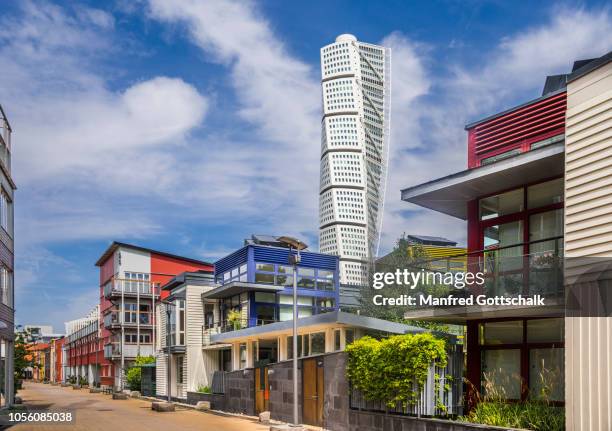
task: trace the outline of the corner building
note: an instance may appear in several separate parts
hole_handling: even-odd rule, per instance
[[[389,144],[390,82],[390,49],[358,41],[353,35],[344,34],[337,37],[336,42],[321,48],[321,61],[323,104],[320,180],[319,244],[321,253],[340,255],[340,283],[348,285],[367,285],[367,265],[377,254],[382,218]]]

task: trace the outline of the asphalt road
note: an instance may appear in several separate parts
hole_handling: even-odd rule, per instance
[[[102,394],[91,394],[87,389],[75,390],[70,387],[63,387],[37,383],[25,383],[25,387],[18,393],[29,411],[72,412],[76,415],[76,421],[71,424],[20,423],[9,427],[10,430],[24,430],[73,431],[77,430],[90,431],[117,431],[132,430],[161,431],[179,430],[234,431],[258,431],[269,430],[269,426],[262,425],[250,418],[220,415],[179,408],[176,412],[162,413],[151,411],[151,402],[137,399],[119,400],[112,400],[110,395]],[[2,414],[3,423],[7,424],[8,412]],[[27,410],[15,410],[12,412],[24,412]]]

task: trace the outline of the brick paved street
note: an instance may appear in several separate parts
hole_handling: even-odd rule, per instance
[[[267,431],[270,427],[259,424],[252,419],[204,413],[188,409],[180,409],[172,413],[160,413],[150,410],[151,402],[133,399],[125,400],[112,400],[110,395],[100,394],[90,394],[88,390],[79,390],[35,383],[26,383],[24,389],[18,392],[28,408],[39,410],[58,411],[76,411],[76,423],[68,425],[19,424],[9,429],[17,431],[27,430],[72,431],[128,431],[132,430],[161,431],[179,430],[242,431]]]

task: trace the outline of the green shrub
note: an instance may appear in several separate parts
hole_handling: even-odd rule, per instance
[[[542,401],[529,401],[522,403],[507,403],[500,401],[480,401],[469,415],[458,418],[461,421],[496,426],[520,428],[538,431],[563,431],[565,428],[565,411],[563,407],[556,407]]]
[[[379,341],[367,336],[359,339],[345,349],[348,355],[347,368],[347,376],[353,387],[359,390],[367,400],[375,400],[384,402],[387,406],[392,407],[399,403],[404,407],[416,403],[427,379],[430,367],[434,363],[441,367],[445,367],[447,362],[446,347],[445,340],[437,338],[429,333],[393,336]]]
[[[207,394],[211,394],[211,388],[208,386],[200,385],[197,390],[197,392]]]
[[[133,366],[128,369],[126,373],[126,382],[129,389],[133,391],[137,391],[141,390],[141,368],[137,365],[142,365],[156,362],[154,356],[138,356],[135,361]]]

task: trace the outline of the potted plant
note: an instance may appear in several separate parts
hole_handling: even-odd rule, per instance
[[[241,329],[242,325],[241,318],[242,317],[240,311],[236,310],[230,310],[227,315],[228,324],[234,329],[232,330],[237,330]]]
[[[88,387],[88,380],[84,376],[80,376],[82,377],[79,377],[79,386],[84,387]]]

